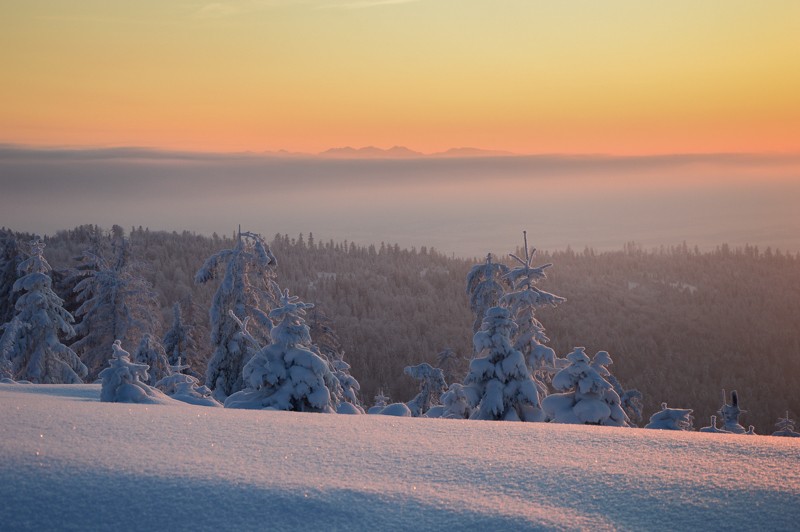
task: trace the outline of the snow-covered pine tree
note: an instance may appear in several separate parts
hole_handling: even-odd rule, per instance
[[[142,337],[134,356],[133,362],[139,364],[147,365],[149,369],[148,374],[149,376],[145,383],[152,387],[159,381],[172,373],[168,358],[162,345],[156,338],[146,332]]]
[[[480,328],[487,310],[498,305],[500,299],[504,293],[504,275],[508,273],[508,267],[503,264],[493,262],[491,253],[488,253],[484,263],[473,266],[468,273],[466,283],[466,291],[470,298],[470,307],[475,317],[472,331],[477,332]]]
[[[787,409],[785,417],[779,419],[775,425],[778,430],[772,433],[772,436],[791,437],[800,437],[800,433],[796,432],[794,428],[795,426],[794,420],[789,417],[789,412]]]
[[[224,249],[208,258],[195,276],[195,283],[203,284],[217,278],[223,269],[222,279],[216,292],[209,312],[213,353],[206,372],[206,385],[214,391],[215,398],[222,402],[230,395],[244,388],[243,369],[256,350],[242,334],[235,317],[251,321],[252,333],[259,345],[267,344],[272,326],[268,312],[278,300],[279,290],[274,280],[277,262],[268,245],[259,234],[239,231],[234,249]]]
[[[642,419],[642,413],[643,405],[641,392],[636,389],[625,390],[617,378],[612,374],[608,368],[613,362],[607,351],[599,351],[594,356],[591,363],[592,367],[607,381],[611,384],[619,399],[620,405],[628,418],[628,426],[635,427]]]
[[[286,290],[281,299],[281,306],[270,311],[270,317],[277,322],[271,331],[272,344],[260,349],[244,367],[243,377],[247,387],[229,396],[223,405],[228,408],[265,409],[334,413],[336,405],[329,389],[339,384],[324,360],[310,349],[311,337],[303,317],[312,304],[304,303]],[[248,317],[240,325],[244,336],[255,342],[247,330]]]
[[[629,419],[629,425],[633,427],[637,426],[643,420],[643,394],[637,389],[631,389],[625,390],[617,378],[609,372],[603,377],[612,385],[614,390],[620,398],[620,404],[623,410]]]
[[[479,355],[471,361],[469,372],[466,378],[464,390],[473,411],[470,418],[479,420],[542,421],[544,416],[540,408],[540,399],[536,384],[529,371],[521,352],[513,348],[511,339],[516,330],[516,326],[507,308],[493,307],[486,312],[481,328],[473,337],[474,350]]]
[[[459,383],[451,383],[447,391],[441,397],[441,401],[444,409],[441,417],[449,419],[469,419],[471,412],[467,396],[464,390],[464,386]]]
[[[100,372],[99,376],[102,381],[101,394],[101,402],[110,402],[156,404],[165,402],[166,398],[163,393],[149,386],[143,382],[148,380],[148,366],[144,364],[137,364],[130,361],[130,354],[122,348],[120,340],[115,340],[112,346],[113,353],[108,366]]]
[[[408,366],[404,368],[404,373],[414,379],[420,381],[420,389],[419,393],[407,403],[413,417],[419,417],[425,415],[431,407],[439,405],[440,398],[441,394],[447,390],[447,384],[445,381],[443,371],[439,368],[433,368],[429,363],[422,363],[415,366]]]
[[[547,394],[546,380],[556,372],[556,357],[553,349],[545,345],[549,340],[541,323],[536,317],[536,309],[546,306],[556,306],[567,299],[537,288],[536,283],[546,278],[545,270],[551,267],[551,263],[533,267],[532,263],[537,249],[528,250],[527,232],[523,231],[525,259],[509,254],[519,265],[506,273],[505,277],[512,287],[513,291],[506,294],[501,298],[501,306],[508,307],[518,327],[514,340],[514,348],[523,353],[542,396]]]
[[[52,281],[48,273],[51,269],[43,255],[44,243],[36,238],[30,245],[30,256],[19,264],[18,270],[21,277],[13,284],[13,291],[20,294],[15,305],[16,315],[5,328],[0,344],[3,348],[2,357],[7,360],[14,379],[46,384],[81,383],[88,370],[73,350],[61,343],[59,336],[63,335],[68,338],[74,335],[72,315],[63,308],[63,301],[52,291]]]
[[[154,333],[158,325],[153,321],[158,309],[157,296],[151,285],[138,271],[141,265],[130,260],[129,242],[121,233],[121,228],[115,225],[117,238],[113,244],[114,260],[110,261],[89,251],[83,254],[83,278],[76,284],[74,289],[81,304],[75,314],[82,319],[75,329],[80,338],[71,345],[89,369],[89,379],[95,378],[106,364],[108,348],[116,339],[127,345],[135,345],[144,333]]]
[[[211,391],[205,386],[200,384],[198,379],[188,374],[182,372],[187,370],[189,366],[183,365],[179,359],[177,364],[170,366],[171,373],[161,379],[156,383],[155,387],[160,390],[168,396],[174,399],[191,404],[203,406],[222,407],[222,405],[211,396]]]
[[[582,347],[576,347],[566,358],[571,364],[560,370],[553,378],[552,383],[554,388],[562,393],[551,394],[542,400],[542,408],[551,421],[559,423],[582,424],[596,424],[608,426],[629,426],[629,421],[620,405],[620,399],[610,383],[604,379],[600,369],[607,373],[605,366],[612,362],[606,351],[597,352],[592,363]]]
[[[721,417],[723,424],[722,429],[727,432],[738,434],[744,434],[747,432],[745,428],[739,424],[739,416],[746,411],[740,409],[739,405],[738,394],[734,389],[731,393],[731,403],[728,405],[725,391],[723,388],[722,395],[722,405],[718,413]]]
[[[649,422],[645,427],[647,429],[673,430],[680,430],[691,431],[693,428],[693,422],[692,409],[682,409],[668,408],[666,402],[661,404],[661,410],[651,416]]]

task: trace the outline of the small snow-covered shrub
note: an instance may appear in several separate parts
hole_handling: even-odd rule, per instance
[[[611,359],[607,352],[601,351],[596,354],[592,363],[582,347],[577,347],[566,358],[571,364],[558,372],[552,380],[553,387],[562,392],[550,395],[543,400],[542,407],[549,419],[558,423],[585,424],[596,424],[610,426],[628,426],[629,420],[621,406],[619,397],[609,382],[605,380],[602,373],[608,373],[606,366],[611,364]]]
[[[651,416],[650,421],[644,428],[648,429],[675,430],[684,430],[689,431],[693,429],[693,422],[692,409],[682,409],[668,408],[666,403],[661,404],[662,409]]]
[[[199,380],[193,376],[181,372],[189,368],[187,365],[183,365],[179,359],[177,365],[170,367],[171,373],[158,381],[154,386],[172,398],[190,404],[215,407],[222,407],[222,404],[215,400],[211,395],[211,391],[206,386],[200,385]]]
[[[113,356],[109,362],[109,366],[101,371],[99,375],[102,381],[101,394],[101,401],[106,402],[137,403],[156,404],[168,401],[167,397],[161,392],[144,383],[148,378],[147,365],[130,362],[130,354],[121,347],[121,342],[117,339],[113,345]]]

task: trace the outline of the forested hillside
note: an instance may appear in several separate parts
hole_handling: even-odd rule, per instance
[[[703,426],[721,405],[721,389],[738,390],[745,411],[741,421],[765,434],[785,411],[800,412],[800,266],[800,257],[754,247],[733,250],[724,245],[709,253],[683,246],[648,251],[631,244],[616,252],[573,251],[539,252],[536,263],[554,262],[541,288],[567,298],[567,302],[538,313],[554,348],[561,357],[577,346],[585,346],[588,354],[607,349],[615,360],[612,370],[626,388],[638,388],[644,395],[646,417],[658,409],[661,403],[695,409],[695,427]],[[361,388],[362,401],[368,405],[380,389],[397,401],[407,401],[416,394],[417,383],[402,373],[405,366],[426,362],[436,365],[437,353],[449,346],[460,356],[455,376],[462,378],[472,355],[472,321],[465,289],[465,275],[476,261],[447,257],[427,247],[408,250],[384,242],[365,247],[346,242],[315,241],[313,235],[275,235],[270,246],[278,261],[277,283],[317,306],[318,316],[330,317]],[[160,232],[139,228],[129,230],[130,252],[136,271],[153,284],[161,310],[153,315],[153,330],[160,338],[171,325],[173,303],[179,302],[198,347],[191,365],[201,374],[210,355],[208,317],[213,287],[194,284],[193,277],[205,259],[220,249],[232,246],[232,237]],[[67,271],[85,248],[108,249],[109,239],[99,227],[84,226],[46,238],[45,256],[55,270],[55,286],[71,312],[77,307]],[[31,235],[17,234],[22,249]],[[6,280],[1,295],[9,293]]]

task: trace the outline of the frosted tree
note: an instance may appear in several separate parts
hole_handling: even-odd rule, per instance
[[[99,376],[102,381],[101,394],[101,401],[106,402],[137,403],[152,404],[163,403],[166,398],[160,391],[150,387],[145,383],[149,378],[147,365],[131,362],[129,353],[122,348],[120,340],[116,340],[112,345],[113,353],[108,366],[100,372]]]
[[[548,396],[542,401],[542,407],[549,420],[554,422],[576,424],[596,424],[608,426],[629,426],[629,420],[620,404],[620,399],[610,383],[604,378],[602,373],[608,373],[605,367],[611,363],[611,359],[607,352],[601,351],[596,354],[592,362],[585,353],[583,347],[577,347],[565,357],[570,364],[558,372],[552,379],[553,388],[563,393],[555,393]]]
[[[13,285],[13,291],[20,294],[15,305],[16,315],[5,328],[0,341],[4,363],[15,379],[45,384],[72,383],[81,383],[88,370],[73,350],[62,343],[59,336],[72,337],[74,333],[72,315],[63,308],[63,301],[52,291],[52,281],[48,273],[52,270],[43,255],[45,244],[37,238],[30,243],[30,256],[19,264],[18,271],[21,276]]]
[[[221,281],[215,295],[209,312],[213,353],[208,365],[205,385],[214,391],[215,398],[223,402],[226,397],[244,388],[243,369],[256,350],[243,335],[235,317],[248,320],[251,327],[251,333],[259,345],[267,344],[272,326],[268,313],[277,300],[279,291],[274,280],[277,261],[264,239],[258,234],[239,231],[234,248],[221,250],[208,258],[195,276],[195,283],[203,284],[221,276]]]
[[[440,396],[447,388],[443,372],[440,368],[434,368],[429,364],[423,363],[415,366],[408,366],[404,368],[404,373],[414,379],[420,382],[419,393],[407,403],[413,417],[419,417],[424,415],[431,407],[439,404]]]
[[[15,235],[9,231],[2,231],[0,234],[0,325],[10,322],[13,318],[15,313],[15,305],[17,294],[13,291],[13,287],[18,277],[18,267],[25,257],[19,247],[18,241]]]
[[[512,337],[516,331],[516,325],[512,319],[509,310],[499,307],[492,307],[487,311],[480,330],[473,337],[474,350],[479,354],[471,362],[464,389],[469,405],[473,410],[470,418],[479,420],[540,421],[544,418],[540,408],[539,393],[536,384],[529,371],[521,352],[513,348]]]
[[[603,374],[604,378],[612,385],[614,390],[620,398],[620,405],[628,417],[630,426],[635,426],[643,420],[643,394],[637,389],[624,389],[618,379],[606,369],[607,374]]]
[[[450,382],[457,380],[456,371],[460,358],[455,350],[449,347],[446,347],[437,354],[437,364],[443,371],[445,380]]]
[[[157,339],[146,332],[142,337],[134,356],[133,362],[149,366],[149,378],[144,382],[150,386],[155,386],[157,382],[171,373],[170,363],[163,347]]]
[[[468,273],[466,282],[467,286],[466,291],[470,298],[470,307],[475,317],[472,330],[476,332],[480,329],[484,316],[488,309],[497,305],[504,292],[504,281],[503,277],[508,271],[508,267],[503,264],[493,262],[491,253],[488,253],[484,263],[475,265]]]
[[[463,385],[459,383],[451,383],[447,391],[441,397],[441,401],[444,408],[442,417],[449,419],[469,419],[471,412],[469,405],[469,401]]]
[[[303,303],[295,296],[290,296],[287,289],[281,299],[281,305],[270,312],[270,316],[276,323],[270,333],[273,343],[260,349],[243,368],[243,376],[246,388],[229,396],[223,405],[230,408],[269,409],[314,412],[335,412],[335,405],[329,390],[338,383],[325,360],[309,349],[311,338],[303,317],[312,304]],[[244,335],[254,344],[255,340],[247,331],[248,317],[240,326]]]
[[[8,379],[13,380],[14,376],[13,367],[10,358],[17,347],[17,340],[24,332],[26,325],[19,318],[15,317],[10,321],[0,326],[0,330],[3,334],[0,334],[0,379]]]
[[[374,405],[368,409],[367,414],[379,414],[384,408],[390,404],[390,397],[384,393],[383,389],[379,389],[378,393],[374,398]]]
[[[179,360],[176,364],[170,366],[171,373],[159,380],[154,386],[173,399],[195,405],[204,406],[221,407],[222,405],[211,396],[211,390],[205,386],[200,384],[198,379],[190,374],[182,373],[189,368]]]
[[[328,363],[330,370],[336,378],[338,385],[331,389],[338,413],[364,414],[364,410],[358,397],[360,385],[356,378],[350,374],[351,365],[344,360],[344,350],[338,335],[333,327],[333,321],[315,306],[310,314],[308,324],[312,341],[310,348]]]
[[[337,401],[337,413],[363,414],[364,410],[358,397],[360,389],[360,384],[350,372],[351,366],[341,358],[341,353],[338,358],[328,359],[329,367],[337,382],[338,386],[332,391]]]
[[[693,418],[692,414],[693,410],[689,409],[684,409],[668,408],[666,403],[662,403],[660,411],[651,416],[649,422],[644,428],[648,429],[675,430],[682,430],[689,431],[693,429]]]
[[[731,403],[728,405],[725,390],[722,390],[722,405],[718,413],[721,417],[723,424],[723,429],[727,432],[738,434],[744,434],[747,432],[745,428],[739,424],[739,416],[746,411],[740,409],[739,405],[738,394],[734,389],[731,393]]]
[[[82,259],[86,267],[83,271],[84,276],[74,287],[80,306],[76,312],[81,321],[75,328],[80,338],[71,345],[89,369],[89,378],[95,378],[106,363],[108,346],[118,339],[126,345],[135,345],[144,333],[153,333],[156,325],[153,320],[158,308],[157,296],[150,283],[143,278],[139,271],[141,264],[131,261],[128,242],[119,229],[113,246],[114,258],[112,262],[90,251],[85,252]]]
[[[165,334],[162,341],[163,348],[167,355],[170,365],[181,365],[178,361],[184,361],[188,362],[196,359],[197,353],[197,347],[193,337],[190,333],[190,326],[184,323],[180,303],[176,302],[173,306],[173,322],[172,326]],[[190,370],[190,365],[182,365],[184,371]]]
[[[508,271],[504,276],[514,289],[501,298],[501,305],[508,308],[519,329],[514,337],[514,348],[522,352],[528,363],[541,394],[546,396],[547,390],[544,381],[556,372],[556,357],[553,349],[545,345],[549,340],[545,334],[545,329],[536,316],[536,309],[547,306],[556,306],[567,299],[537,288],[536,283],[547,278],[545,270],[551,267],[551,262],[540,266],[531,266],[537,249],[528,250],[527,232],[523,232],[525,258],[510,254],[511,258],[517,262],[518,266]]]
[[[612,374],[608,368],[613,362],[607,351],[598,351],[592,359],[591,365],[605,380],[611,384],[619,399],[620,405],[628,418],[627,424],[632,427],[642,420],[643,403],[642,401],[643,397],[640,391],[636,389],[631,389],[625,390],[617,378]]]
[[[787,410],[785,417],[779,419],[775,425],[778,430],[772,433],[772,436],[793,437],[800,437],[800,433],[795,432],[795,425],[794,421],[789,416],[789,411]]]
[[[711,417],[711,422],[709,426],[703,427],[699,429],[700,432],[711,433],[731,433],[728,431],[717,427],[717,416],[713,415]]]

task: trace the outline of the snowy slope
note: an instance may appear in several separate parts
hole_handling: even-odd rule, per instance
[[[670,432],[598,427],[253,411],[207,408],[180,403],[145,406],[99,402],[99,385],[0,385],[0,529],[147,530],[233,530],[415,530],[420,529],[509,530],[538,529],[744,529],[750,527],[791,530],[800,528],[800,441],[789,438]]]

